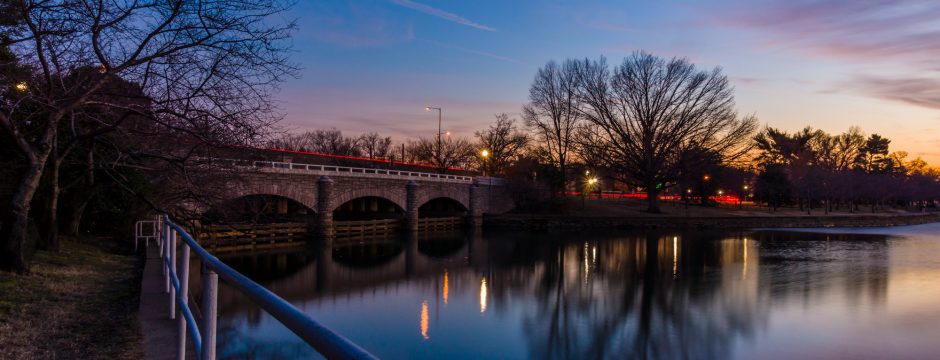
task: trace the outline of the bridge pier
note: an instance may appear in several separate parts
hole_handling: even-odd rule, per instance
[[[483,204],[482,205],[483,195],[483,190],[475,180],[469,190],[469,207],[467,217],[467,223],[473,228],[477,228],[482,226]]]
[[[413,180],[409,180],[406,186],[406,204],[405,225],[404,227],[407,232],[415,232],[418,230],[419,206],[417,198],[418,184]]]
[[[334,185],[333,180],[328,176],[324,175],[319,178],[317,185],[317,213],[316,236],[327,242],[331,242],[335,236],[335,231],[333,221],[333,189]]]

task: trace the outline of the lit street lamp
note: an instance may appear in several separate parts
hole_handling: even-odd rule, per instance
[[[15,89],[18,91],[23,92],[27,90],[28,90],[28,83],[24,81],[21,81],[15,84]]]
[[[586,180],[586,184],[583,189],[581,193],[582,197],[582,208],[586,208],[586,201],[585,201],[587,193],[589,193],[597,182],[598,181],[596,177],[593,177]],[[589,174],[589,171],[586,171],[586,174]]]
[[[484,148],[481,152],[481,156],[483,160],[483,164],[482,168],[483,176],[486,176],[486,162],[487,158],[489,155],[489,151],[485,149]]]
[[[592,193],[594,189],[596,184],[597,184],[598,180],[596,177],[592,177],[592,178],[588,180],[589,189]]]
[[[743,186],[743,190],[744,190],[739,199],[739,208],[743,210],[743,202],[749,195],[749,188],[750,188],[748,184],[744,184]]]

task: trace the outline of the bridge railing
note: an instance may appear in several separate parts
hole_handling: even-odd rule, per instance
[[[472,182],[474,178],[470,176],[411,171],[387,169],[350,167],[343,166],[297,163],[287,162],[222,159],[212,159],[215,161],[231,164],[237,166],[246,166],[256,168],[267,168],[293,170],[309,171],[330,172],[342,174],[368,174],[418,178],[462,182]]]
[[[220,277],[288,328],[321,354],[330,359],[375,359],[375,357],[354,343],[314,320],[285,300],[235,270],[219,260],[202,247],[180,226],[164,215],[160,217],[160,236],[158,240],[165,279],[165,290],[169,295],[169,318],[176,319],[179,313],[177,351],[177,359],[186,359],[187,332],[191,333],[193,347],[198,358],[214,360],[216,355],[218,281]],[[188,302],[189,292],[189,268],[191,251],[202,260],[202,302],[201,306],[202,326],[196,322]],[[177,257],[177,246],[180,253]]]

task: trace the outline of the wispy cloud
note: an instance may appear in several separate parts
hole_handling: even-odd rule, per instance
[[[933,0],[801,0],[781,1],[759,0],[733,0],[727,8],[713,8],[712,24],[751,31],[762,38],[764,46],[795,50],[808,55],[843,62],[850,65],[864,65],[865,69],[846,67],[848,71],[857,71],[849,80],[837,84],[864,95],[940,110],[940,80],[935,73],[938,69],[936,59],[940,58],[940,2]]]
[[[459,24],[486,31],[495,32],[494,28],[474,22],[470,20],[450,12],[435,8],[428,5],[419,3],[409,0],[390,0],[395,4],[415,10],[434,16]]]
[[[348,5],[339,9],[326,6],[316,6],[313,14],[309,17],[310,35],[316,41],[354,48],[384,46],[410,41],[414,38],[414,30],[411,24],[396,19],[373,8],[354,5]]]
[[[509,62],[522,65],[528,65],[523,62],[513,58],[496,54],[489,52],[471,49],[459,46],[426,39],[419,39],[425,42],[441,47],[455,50],[466,53],[477,55],[488,58],[503,61]]]
[[[860,76],[851,84],[872,96],[897,101],[928,108],[940,110],[940,79],[922,78],[887,78],[867,76]]]
[[[926,58],[935,59],[940,51],[940,2],[933,0],[813,0],[773,1],[741,1],[733,3],[746,6],[733,6],[745,10],[720,9],[721,13],[715,17],[717,24],[756,30],[771,35],[770,45],[798,48],[816,54],[860,61],[887,60],[918,60]]]

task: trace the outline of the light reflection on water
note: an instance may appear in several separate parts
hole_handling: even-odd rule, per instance
[[[318,320],[382,358],[717,358],[931,358],[940,353],[936,336],[940,331],[940,225],[894,229],[894,235],[777,232],[705,233],[650,232],[612,235],[487,233],[441,235],[369,241],[225,258],[226,262],[288,300]],[[316,355],[303,342],[231,289],[223,287],[219,295],[221,355],[230,358],[307,358]]]

